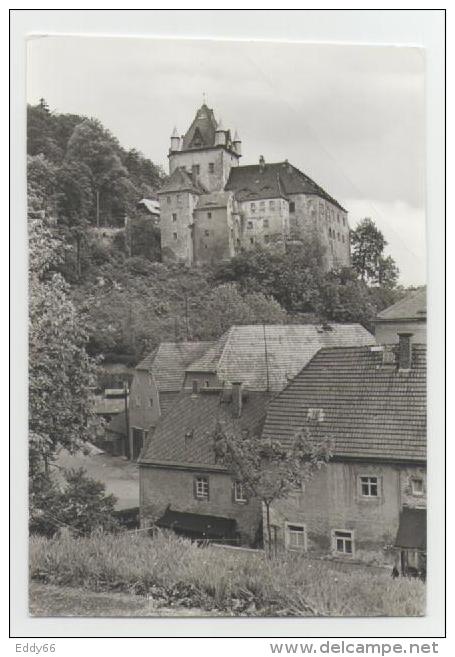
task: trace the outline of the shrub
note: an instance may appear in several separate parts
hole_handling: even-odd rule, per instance
[[[150,596],[166,605],[174,603],[224,611],[229,614],[296,616],[418,616],[424,614],[425,586],[420,580],[392,579],[389,573],[376,573],[365,567],[342,572],[333,564],[307,558],[303,555],[286,554],[274,560],[266,559],[262,552],[243,552],[214,547],[200,547],[186,539],[160,532],[152,538],[142,532],[125,532],[119,535],[96,533],[88,537],[31,538],[29,566],[31,578],[54,584],[83,587],[95,591],[122,591]]]

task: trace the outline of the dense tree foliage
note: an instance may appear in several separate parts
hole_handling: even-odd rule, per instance
[[[384,251],[387,243],[382,233],[370,218],[364,218],[350,234],[352,251],[352,264],[354,269],[360,277],[362,281],[375,285],[392,288],[396,286],[398,279],[399,271],[392,257],[390,256],[384,257]]]
[[[43,475],[38,476],[30,489],[29,502],[29,532],[50,536],[67,531],[78,536],[88,535],[99,528],[108,531],[114,531],[118,526],[115,514],[115,507],[116,499],[112,494],[106,495],[104,484],[87,476],[83,469],[69,470],[63,471],[63,480]]]

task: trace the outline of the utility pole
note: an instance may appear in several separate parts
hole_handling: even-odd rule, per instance
[[[266,329],[265,324],[263,324],[264,346],[265,355],[266,375],[267,386],[266,389],[268,393],[270,390],[269,370],[268,359],[267,343],[266,336]]]
[[[128,383],[126,380],[124,383],[124,391],[123,395],[124,399],[125,421],[126,438],[125,443],[125,454],[128,459],[132,458],[131,457],[130,440],[130,430],[129,415],[128,400],[129,394]]]
[[[99,206],[99,189],[97,189],[96,192],[96,223],[98,229],[100,226]]]

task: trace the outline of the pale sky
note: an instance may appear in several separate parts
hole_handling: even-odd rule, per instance
[[[137,149],[166,170],[170,135],[175,124],[181,134],[185,132],[202,102],[204,93],[217,119],[222,118],[224,127],[238,130],[243,142],[242,164],[256,163],[261,153],[268,162],[288,160],[320,184],[348,210],[351,228],[366,215],[375,221],[389,243],[387,250],[395,259],[401,271],[401,282],[406,285],[425,283],[426,269],[425,233],[424,72],[424,53],[417,48],[252,42],[207,41],[82,37],[45,37],[29,40],[27,94],[29,103],[35,104],[43,96],[53,111],[96,117],[116,136],[124,147]]]

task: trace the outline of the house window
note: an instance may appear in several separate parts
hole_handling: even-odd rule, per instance
[[[377,476],[360,476],[360,491],[362,496],[370,498],[379,496],[379,480]]]
[[[215,167],[214,163],[209,163],[209,173],[214,173]]]
[[[210,382],[207,380],[205,380],[204,385],[205,388],[209,388],[210,386]]]
[[[286,524],[286,545],[288,549],[293,550],[306,551],[306,545],[305,526],[300,524]]]
[[[172,215],[172,221],[175,222],[177,221],[177,215],[178,214],[174,213]]]
[[[424,495],[424,484],[423,479],[419,478],[412,478],[411,481],[411,487],[412,493],[413,495],[422,496]]]
[[[256,208],[255,203],[251,203],[250,205],[250,209],[252,213],[255,213]]]
[[[176,240],[177,240],[178,236],[176,232],[174,232],[173,235],[173,239]]]
[[[289,205],[289,212],[291,213],[295,213],[295,202],[290,202]]]
[[[210,212],[207,213],[207,218],[210,219],[212,218],[212,213]]]
[[[252,221],[248,221],[247,224],[247,228],[249,229],[253,228],[253,223]]]
[[[250,237],[250,244],[254,244],[254,238],[252,237]]]
[[[307,418],[308,420],[312,420],[320,422],[324,421],[324,413],[323,409],[319,408],[308,408]]]
[[[346,531],[334,530],[332,534],[333,550],[336,554],[343,554],[347,555],[352,556],[354,552],[354,540],[352,531]]]
[[[274,208],[274,201],[272,200],[270,201],[269,202],[269,208],[273,210]]]
[[[263,221],[263,226],[265,227],[269,227],[269,221],[266,217]]]
[[[209,500],[209,483],[208,478],[204,477],[195,477],[195,498],[203,500]]]
[[[247,502],[246,492],[245,491],[243,483],[240,481],[235,481],[234,484],[234,501],[238,503],[243,503]]]

